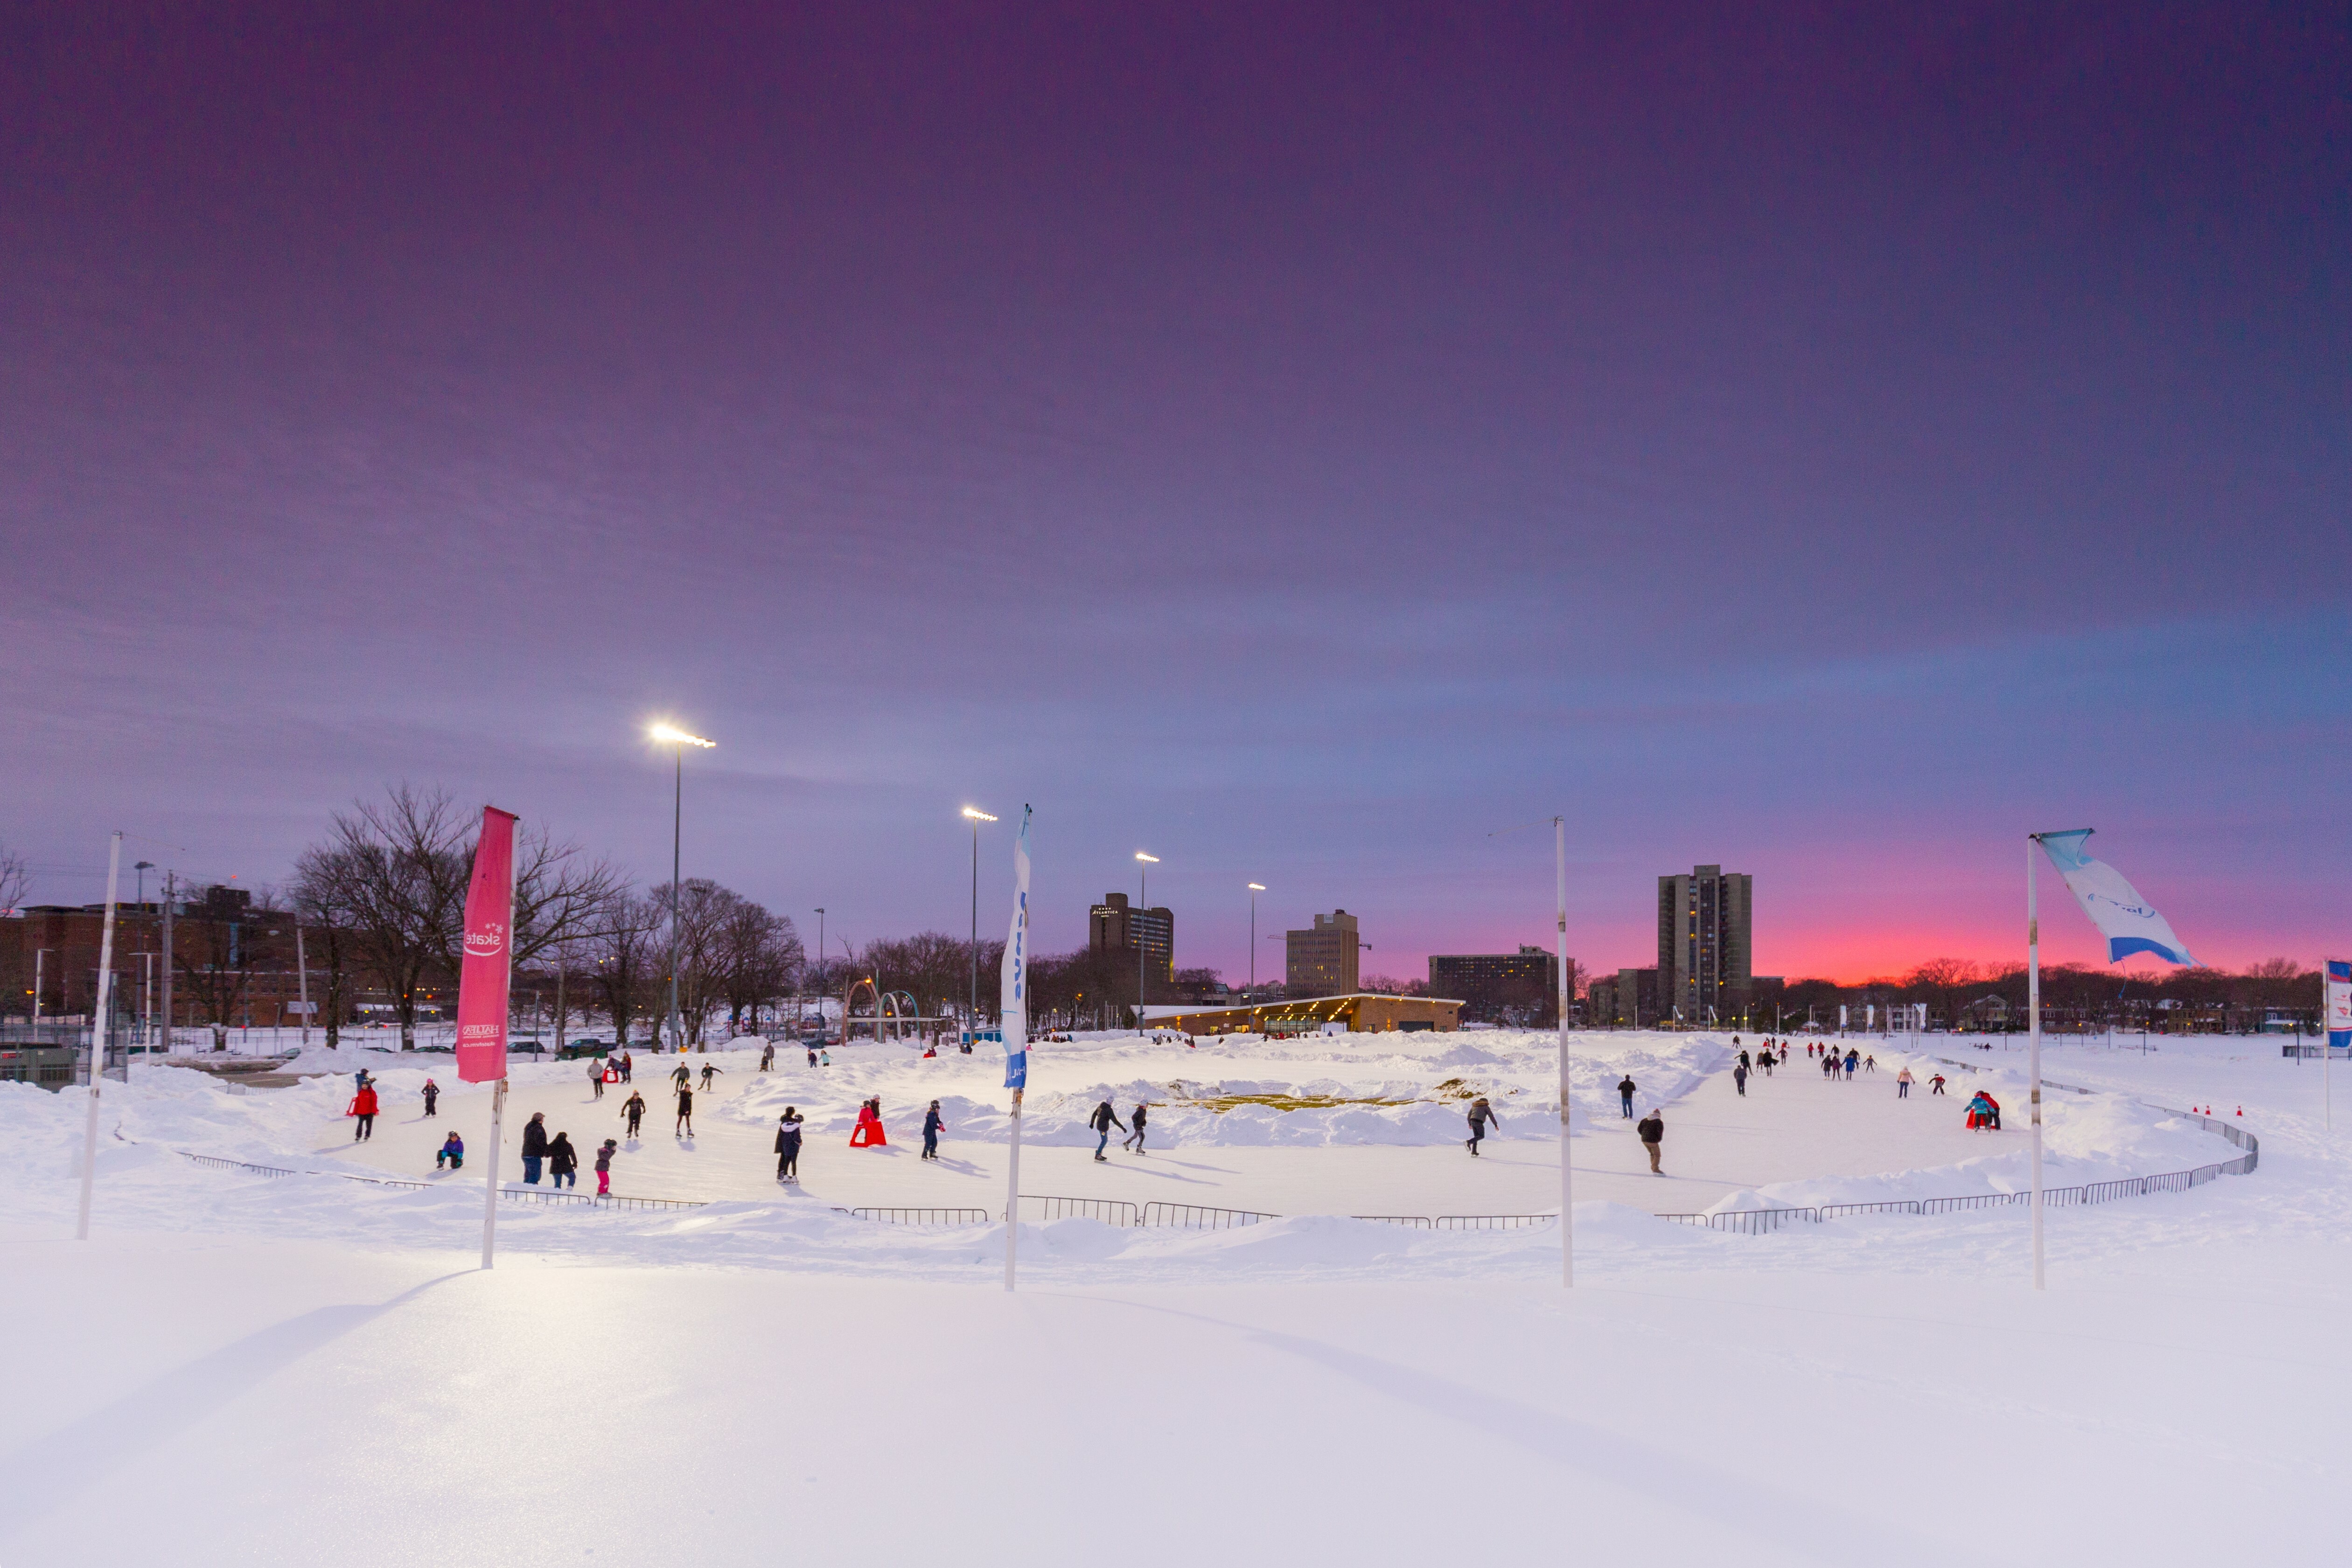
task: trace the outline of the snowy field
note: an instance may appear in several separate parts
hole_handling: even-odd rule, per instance
[[[852,1047],[815,1070],[736,1051],[676,1138],[663,1071],[677,1058],[639,1057],[647,1134],[621,1157],[619,1192],[710,1200],[657,1213],[502,1206],[500,1268],[476,1270],[487,1099],[453,1082],[448,1059],[311,1051],[303,1068],[348,1071],[363,1059],[385,1101],[374,1138],[354,1153],[347,1076],[232,1094],[180,1068],[109,1087],[94,1240],[71,1241],[83,1100],[0,1083],[0,1296],[18,1325],[22,1354],[0,1419],[0,1563],[838,1562],[879,1553],[968,1562],[1378,1562],[1587,1549],[1651,1563],[2207,1563],[2218,1554],[2332,1561],[2327,1479],[2350,1378],[2346,1164],[2320,1131],[2319,1071],[2260,1040],[2178,1042],[2150,1055],[2053,1046],[2051,1079],[2095,1092],[2050,1101],[2053,1186],[2227,1159],[2239,1151],[2166,1109],[2209,1103],[2263,1139],[2261,1169],[2183,1194],[2052,1211],[2050,1291],[2026,1290],[2023,1208],[1837,1220],[1763,1238],[1672,1224],[1656,1212],[2015,1190],[2025,1182],[2018,1054],[1872,1040],[1879,1069],[1830,1084],[1801,1055],[1737,1096],[1727,1036],[1579,1036],[1574,1090],[1579,1286],[1559,1287],[1556,1225],[1498,1233],[1435,1233],[1348,1219],[1349,1214],[1541,1213],[1557,1204],[1551,1036],[1507,1034],[1139,1042],[1133,1035],[1039,1047],[1025,1124],[1024,1191],[1253,1208],[1288,1217],[1242,1230],[1107,1228],[1089,1219],[1023,1226],[1024,1291],[1003,1292],[1001,1225],[927,1230],[836,1212],[854,1204],[1001,1207],[1005,1145],[1001,1065]],[[622,1129],[581,1065],[520,1066],[511,1140],[533,1109],[585,1149]],[[451,1125],[476,1152],[465,1174],[423,1191],[200,1169],[173,1152],[430,1179],[430,1150]],[[1084,1114],[1151,1103],[1150,1153],[1097,1165]],[[810,1118],[800,1189],[779,1188],[769,1150],[775,1113],[795,1103]],[[1667,1176],[1651,1176],[1613,1086],[1664,1110]],[[1486,1093],[1504,1114],[1486,1155],[1463,1150],[1461,1096]],[[851,1150],[846,1132],[859,1101],[878,1095],[888,1148]],[[2009,1116],[2003,1134],[1968,1134],[1959,1105],[1990,1086]],[[1942,1070],[1954,1094],[1895,1098],[1897,1065]],[[946,1159],[918,1161],[919,1106],[947,1113]],[[449,1090],[431,1122],[415,1092],[429,1071]]]

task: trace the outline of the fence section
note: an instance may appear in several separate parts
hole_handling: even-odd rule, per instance
[[[989,1224],[995,1218],[987,1209],[972,1207],[858,1207],[843,1211],[857,1218],[898,1224],[955,1227]]]
[[[546,1207],[560,1205],[583,1205],[601,1208],[651,1210],[689,1209],[706,1206],[702,1201],[590,1194],[502,1184],[499,1189],[501,1198],[539,1204]],[[426,1190],[451,1185],[332,1171],[308,1171],[264,1166],[183,1151],[173,1151],[201,1167],[243,1172],[273,1179],[299,1176],[318,1176],[387,1188],[408,1190]]]
[[[1131,1228],[1138,1223],[1139,1208],[1136,1204],[1124,1200],[1022,1194],[1019,1201],[1025,1206],[1022,1212],[1023,1218],[1047,1221],[1067,1218],[1084,1218],[1096,1219],[1108,1225]]]
[[[2032,1204],[2031,1192],[2006,1192],[1919,1199],[1904,1199],[1706,1214],[1680,1213],[1658,1216],[1679,1223],[1747,1234],[1764,1234],[1800,1220],[1817,1222],[1856,1215],[1895,1213],[1920,1216]],[[2259,1140],[2233,1124],[2189,1113],[2171,1113],[2193,1121],[2248,1151],[2236,1159],[2183,1171],[2043,1190],[2045,1207],[2075,1207],[2157,1194],[2184,1192],[2230,1175],[2250,1175],[2259,1164]]]
[[[1283,1217],[1276,1215],[1182,1203],[1153,1201],[1145,1204],[1138,1224],[1147,1227],[1164,1227],[1194,1229],[1230,1229]]]

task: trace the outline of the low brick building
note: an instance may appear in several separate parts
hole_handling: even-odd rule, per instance
[[[1452,999],[1361,993],[1221,1008],[1146,1008],[1146,1026],[1174,1030],[1192,1035],[1315,1032],[1334,1022],[1350,1033],[1457,1030],[1464,1003]]]

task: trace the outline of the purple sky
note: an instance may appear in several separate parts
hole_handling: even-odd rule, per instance
[[[1184,962],[1246,972],[1245,881],[1263,882],[1262,935],[1339,904],[1363,916],[1370,972],[1418,973],[1424,955],[1549,940],[1549,834],[1488,831],[1569,813],[1572,952],[1600,967],[1649,961],[1655,875],[1710,861],[1757,875],[1759,971],[1855,977],[1939,953],[2021,956],[2021,833],[2084,825],[2209,962],[2348,948],[2345,552],[2352,473],[2352,44],[2342,8],[1777,8],[1013,6],[332,5],[52,9],[11,16],[0,61],[0,505],[9,607],[0,725],[0,833],[39,866],[36,899],[95,899],[110,828],[186,847],[142,853],[201,876],[276,881],[335,807],[404,778],[538,817],[651,876],[667,873],[670,772],[639,736],[664,715],[722,743],[688,761],[686,865],[856,940],[968,921],[967,800],[1011,818],[1034,801],[1040,945],[1082,944],[1086,907],[1152,851]],[[983,924],[1002,928],[1009,843],[983,839]],[[2089,956],[2088,927],[2064,913],[2048,952]]]

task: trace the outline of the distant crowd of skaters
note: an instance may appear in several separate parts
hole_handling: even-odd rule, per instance
[[[543,1113],[533,1113],[521,1134],[521,1156],[526,1185],[539,1185],[544,1173],[557,1187],[576,1186],[579,1155],[565,1132],[547,1133]],[[633,1085],[621,1108],[629,1140],[638,1140],[647,1102],[633,1088],[634,1056],[626,1050],[591,1062],[588,1073],[594,1099],[602,1100],[606,1083]],[[1111,1101],[1104,1100],[1090,1113],[1087,1127],[1098,1134],[1093,1159],[1103,1163],[1112,1130],[1123,1133],[1122,1147],[1142,1155],[1150,1106],[1138,1102],[1122,1123]],[[1736,1053],[1732,1074],[1737,1094],[1745,1098],[1749,1079],[1759,1071],[1768,1077],[1791,1060],[1791,1044],[1767,1037],[1752,1052],[1733,1037]],[[1818,1061],[1825,1080],[1843,1082],[1877,1071],[1874,1055],[1822,1041],[1805,1041],[1806,1060]],[[774,1141],[778,1182],[796,1183],[806,1119],[789,1104],[780,1117]],[[694,1070],[682,1061],[669,1072],[676,1105],[674,1137],[693,1137]],[[354,1142],[370,1139],[379,1103],[370,1071],[361,1069],[348,1115],[355,1119]],[[853,1149],[887,1146],[879,1095],[861,1103],[848,1144]],[[1468,1105],[1466,1151],[1476,1157],[1480,1145],[1502,1122],[1487,1098],[1480,1096]],[[1635,1124],[1654,1174],[1661,1174],[1664,1121],[1654,1105]],[[1990,1093],[1979,1091],[1964,1110],[1969,1130],[2000,1131],[2000,1106]],[[940,1137],[946,1128],[939,1100],[930,1101],[922,1124],[923,1160],[938,1160]],[[619,1143],[608,1137],[593,1153],[598,1196],[609,1195],[611,1168]],[[436,1169],[462,1169],[465,1151],[462,1137],[452,1130],[436,1154]],[[1617,1084],[1622,1119],[1633,1120],[1638,1085],[1629,1074]],[[436,1116],[440,1090],[428,1076],[422,1092],[425,1117]],[[1917,1080],[1906,1064],[1894,1077],[1898,1098],[1907,1098]],[[707,1061],[699,1069],[700,1089],[707,1094],[724,1070]],[[806,1047],[809,1067],[831,1066],[829,1049]],[[771,1071],[777,1048],[770,1041],[761,1051],[758,1071]],[[1927,1079],[1931,1094],[1945,1095],[1948,1080],[1938,1071]],[[972,1049],[968,1040],[959,1047],[968,1056]]]

